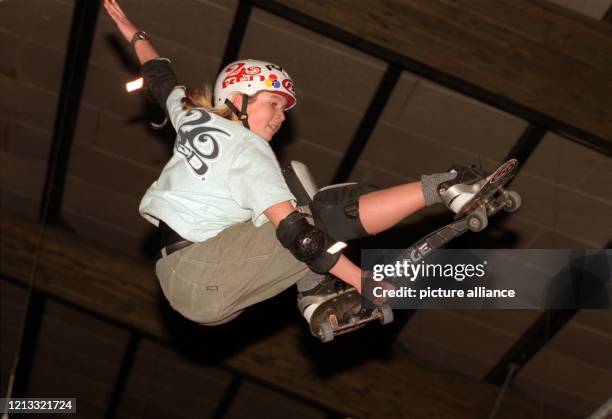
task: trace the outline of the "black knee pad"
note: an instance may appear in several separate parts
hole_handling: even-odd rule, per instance
[[[338,241],[344,241],[362,237],[368,236],[359,218],[358,198],[362,195],[377,190],[375,186],[367,184],[349,184],[322,190],[316,193],[310,206],[316,226]]]

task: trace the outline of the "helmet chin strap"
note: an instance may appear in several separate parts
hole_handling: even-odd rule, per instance
[[[227,98],[225,101],[225,105],[227,105],[231,111],[235,114],[242,123],[245,128],[250,129],[248,121],[247,107],[248,101],[248,95],[242,93],[242,103],[241,110],[238,110],[234,104]]]

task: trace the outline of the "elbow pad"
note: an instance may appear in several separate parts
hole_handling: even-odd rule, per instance
[[[141,68],[141,73],[143,77],[145,87],[148,88],[157,104],[166,112],[166,101],[169,95],[178,84],[177,78],[170,65],[170,60],[163,58],[158,59],[153,59],[144,63]]]
[[[335,242],[324,232],[315,226],[311,225],[300,212],[293,212],[280,222],[276,230],[276,235],[281,244],[286,248],[299,260],[306,263],[311,270],[316,273],[321,274],[328,272],[336,263],[341,256],[341,252],[330,253],[328,251]]]

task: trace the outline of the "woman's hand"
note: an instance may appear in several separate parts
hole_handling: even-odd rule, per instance
[[[118,4],[116,0],[104,0],[104,6],[108,14],[112,19],[126,40],[127,42],[131,42],[134,35],[138,30],[131,22],[127,17],[121,8]]]
[[[132,24],[118,4],[116,0],[104,0],[104,6],[107,12],[114,22],[128,43],[131,43],[134,36],[139,30]],[[135,52],[141,65],[150,60],[158,58],[158,54],[149,41],[139,40],[134,46]]]

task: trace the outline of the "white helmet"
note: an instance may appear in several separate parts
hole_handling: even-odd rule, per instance
[[[287,102],[286,110],[291,109],[296,103],[296,98],[294,88],[294,84],[290,76],[279,65],[264,61],[247,59],[233,62],[227,65],[220,73],[215,83],[213,100],[215,108],[220,108],[225,104],[226,99],[230,99],[232,94],[239,93],[250,96],[260,91],[264,90],[278,94],[286,98]]]

